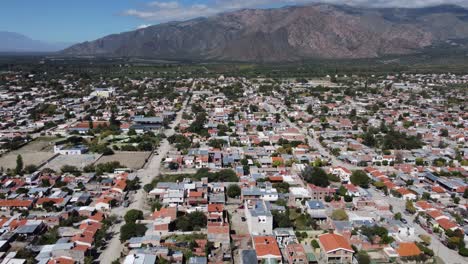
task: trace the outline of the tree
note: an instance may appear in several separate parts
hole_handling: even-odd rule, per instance
[[[463,198],[467,199],[468,197],[468,188],[465,188],[463,195]]]
[[[320,248],[320,246],[316,239],[313,239],[311,242],[312,247],[315,249]]]
[[[232,184],[228,186],[227,190],[227,194],[230,198],[234,198],[240,196],[241,192],[241,188],[236,184]]]
[[[39,243],[40,245],[44,245],[55,244],[56,242],[60,237],[58,230],[58,228],[53,228],[51,229],[50,229],[39,238]]]
[[[144,235],[147,229],[145,225],[143,224],[130,223],[126,223],[121,227],[120,234],[120,240],[123,242],[133,237],[139,237]]]
[[[303,170],[302,175],[302,176],[306,182],[322,187],[326,187],[330,184],[329,183],[328,177],[326,173],[322,168],[318,167],[314,167],[308,166]]]
[[[124,218],[126,223],[134,223],[138,220],[144,219],[143,218],[143,212],[139,210],[135,209],[131,209],[125,214]]]
[[[134,128],[130,128],[128,132],[127,133],[128,136],[136,136],[137,134]]]
[[[407,211],[411,214],[417,213],[416,212],[416,208],[414,206],[413,202],[411,200],[407,200],[406,202],[406,206],[405,204],[406,211]]]
[[[24,173],[30,174],[35,172],[36,170],[37,172],[37,166],[32,164],[25,166],[24,171],[26,172]]]
[[[337,209],[333,211],[331,217],[333,220],[340,221],[347,221],[349,219],[347,214],[345,210],[341,209]]]
[[[363,188],[367,188],[369,187],[370,179],[364,171],[360,170],[355,170],[357,171],[353,171],[352,176],[351,174],[350,181],[355,185],[357,185]]]
[[[153,190],[154,186],[151,184],[145,184],[143,187],[144,191],[148,193]]]
[[[440,131],[440,136],[443,137],[448,137],[449,134],[447,129],[446,128],[442,128]]]
[[[363,251],[359,251],[357,255],[356,254],[356,258],[358,262],[358,264],[369,264],[371,263],[369,255],[368,256],[367,252]]]
[[[177,230],[186,231],[190,231],[199,230],[202,228],[206,227],[207,223],[207,219],[205,214],[202,212],[197,211],[190,213],[181,217],[178,217],[175,221],[175,226]]]
[[[18,174],[22,174],[24,163],[23,165],[23,160],[21,155],[17,155],[16,164],[15,173]]]
[[[401,220],[402,218],[402,214],[399,212],[398,212],[394,214],[393,218],[396,220]]]
[[[421,158],[416,158],[415,160],[415,164],[418,166],[423,166],[424,164],[424,160]]]
[[[273,214],[273,220],[275,229],[276,227],[281,228],[285,228],[292,227],[292,223],[289,217],[289,214],[287,213],[281,213],[277,211],[275,211],[271,214]]]

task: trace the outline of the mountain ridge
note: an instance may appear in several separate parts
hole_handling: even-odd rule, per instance
[[[184,59],[234,61],[261,61],[265,62],[288,61],[295,61],[304,59],[323,58],[335,59],[340,58],[375,58],[387,55],[409,54],[417,52],[424,48],[452,39],[468,39],[468,10],[460,6],[449,5],[421,8],[360,8],[344,5],[314,4],[310,5],[265,9],[245,9],[224,13],[209,17],[160,24],[132,31],[109,35],[99,39],[78,44],[65,49],[60,54],[70,56],[98,56],[139,57],[165,59]]]
[[[16,32],[4,31],[0,31],[0,52],[56,52],[61,50],[71,45],[70,43],[50,43],[33,39],[25,35]]]

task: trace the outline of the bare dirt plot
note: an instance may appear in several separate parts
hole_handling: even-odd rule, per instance
[[[60,171],[61,168],[65,165],[69,165],[77,167],[78,169],[82,169],[86,166],[92,164],[97,160],[100,158],[101,154],[84,154],[82,155],[59,155],[53,159],[43,166],[43,168],[49,168],[56,171]]]
[[[12,151],[7,153],[0,157],[0,167],[3,167],[5,169],[9,168],[12,169],[16,167],[16,160],[18,155],[22,155],[24,166],[32,164],[37,166],[41,164],[49,159],[54,156],[53,149],[53,145],[55,141],[60,140],[57,138],[50,138],[42,137],[34,140],[17,150]]]
[[[107,156],[103,156],[97,160],[98,161],[94,164],[100,164],[115,161],[117,161],[124,166],[130,168],[134,169],[138,169],[142,168],[146,161],[149,157],[151,153],[152,152],[115,152],[115,154]]]
[[[25,166],[30,165],[34,165],[38,166],[49,159],[54,156],[54,153],[50,152],[25,152],[19,154],[22,156],[23,162]],[[7,168],[14,169],[16,166],[16,162],[18,153],[8,153],[0,158],[0,167],[2,167],[5,169],[9,169]]]
[[[61,140],[60,138],[50,137],[40,137],[30,142],[21,148],[13,152],[19,151],[24,152],[53,152],[54,141],[55,142]]]

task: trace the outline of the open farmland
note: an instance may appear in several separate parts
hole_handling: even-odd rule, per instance
[[[150,156],[151,152],[115,152],[115,154],[107,156],[102,156],[97,160],[95,164],[99,164],[106,163],[114,161],[117,161],[124,166],[133,169],[138,169],[142,168],[149,156]]]

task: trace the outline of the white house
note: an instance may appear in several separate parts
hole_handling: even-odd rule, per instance
[[[333,175],[340,177],[341,182],[344,183],[348,183],[352,174],[352,173],[349,169],[339,166],[337,167],[331,167],[329,172]]]
[[[262,200],[256,200],[250,207],[247,201],[244,203],[245,209],[245,214],[249,232],[252,235],[269,235],[273,234],[273,216],[269,208],[269,203]]]

